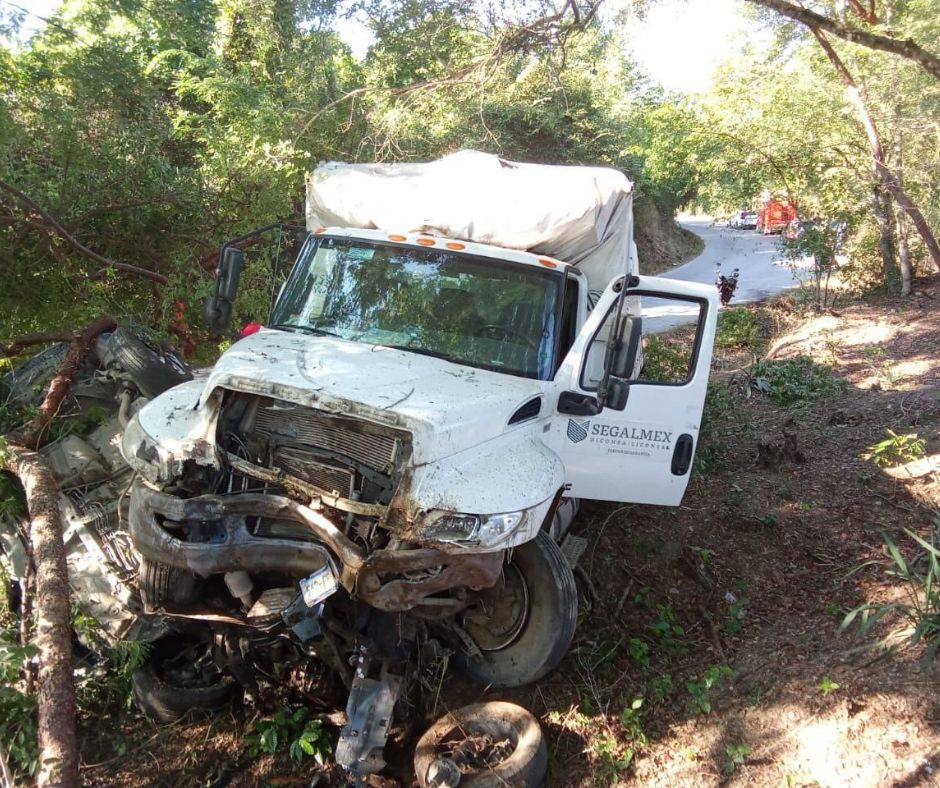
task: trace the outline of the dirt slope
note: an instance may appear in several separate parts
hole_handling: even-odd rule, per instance
[[[634,205],[634,236],[637,246],[641,274],[654,275],[670,269],[693,258],[701,252],[704,247],[703,241],[695,234],[679,226],[672,215],[663,214],[651,200],[641,198]]]

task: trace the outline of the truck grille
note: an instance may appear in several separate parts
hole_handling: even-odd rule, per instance
[[[276,450],[273,455],[274,464],[279,468],[303,479],[323,489],[347,498],[352,494],[354,487],[355,474],[351,469],[333,466],[325,463],[320,459],[306,451],[284,447]]]
[[[357,420],[331,416],[315,409],[276,403],[268,403],[259,407],[255,422],[255,429],[259,435],[272,440],[276,444],[279,440],[318,449],[350,459],[382,473],[389,474],[393,472],[399,449],[400,439],[390,435],[369,432],[366,423]],[[286,452],[285,447],[278,452]]]

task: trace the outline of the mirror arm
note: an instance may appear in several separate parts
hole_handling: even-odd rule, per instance
[[[226,241],[220,248],[218,270],[220,270],[223,262],[226,250],[231,247],[275,229],[308,233],[307,227],[287,222],[275,222],[255,229],[250,232]]]

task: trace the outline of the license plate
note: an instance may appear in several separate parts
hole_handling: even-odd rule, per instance
[[[331,566],[328,562],[325,566],[300,581],[300,586],[305,604],[309,607],[314,607],[334,593],[338,589],[339,584]]]

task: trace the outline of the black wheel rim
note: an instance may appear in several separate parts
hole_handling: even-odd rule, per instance
[[[487,589],[479,593],[477,601],[465,612],[462,626],[482,652],[493,652],[507,648],[518,638],[528,621],[530,605],[529,590],[523,574],[512,564],[508,564],[504,573],[504,581],[491,589]]]

